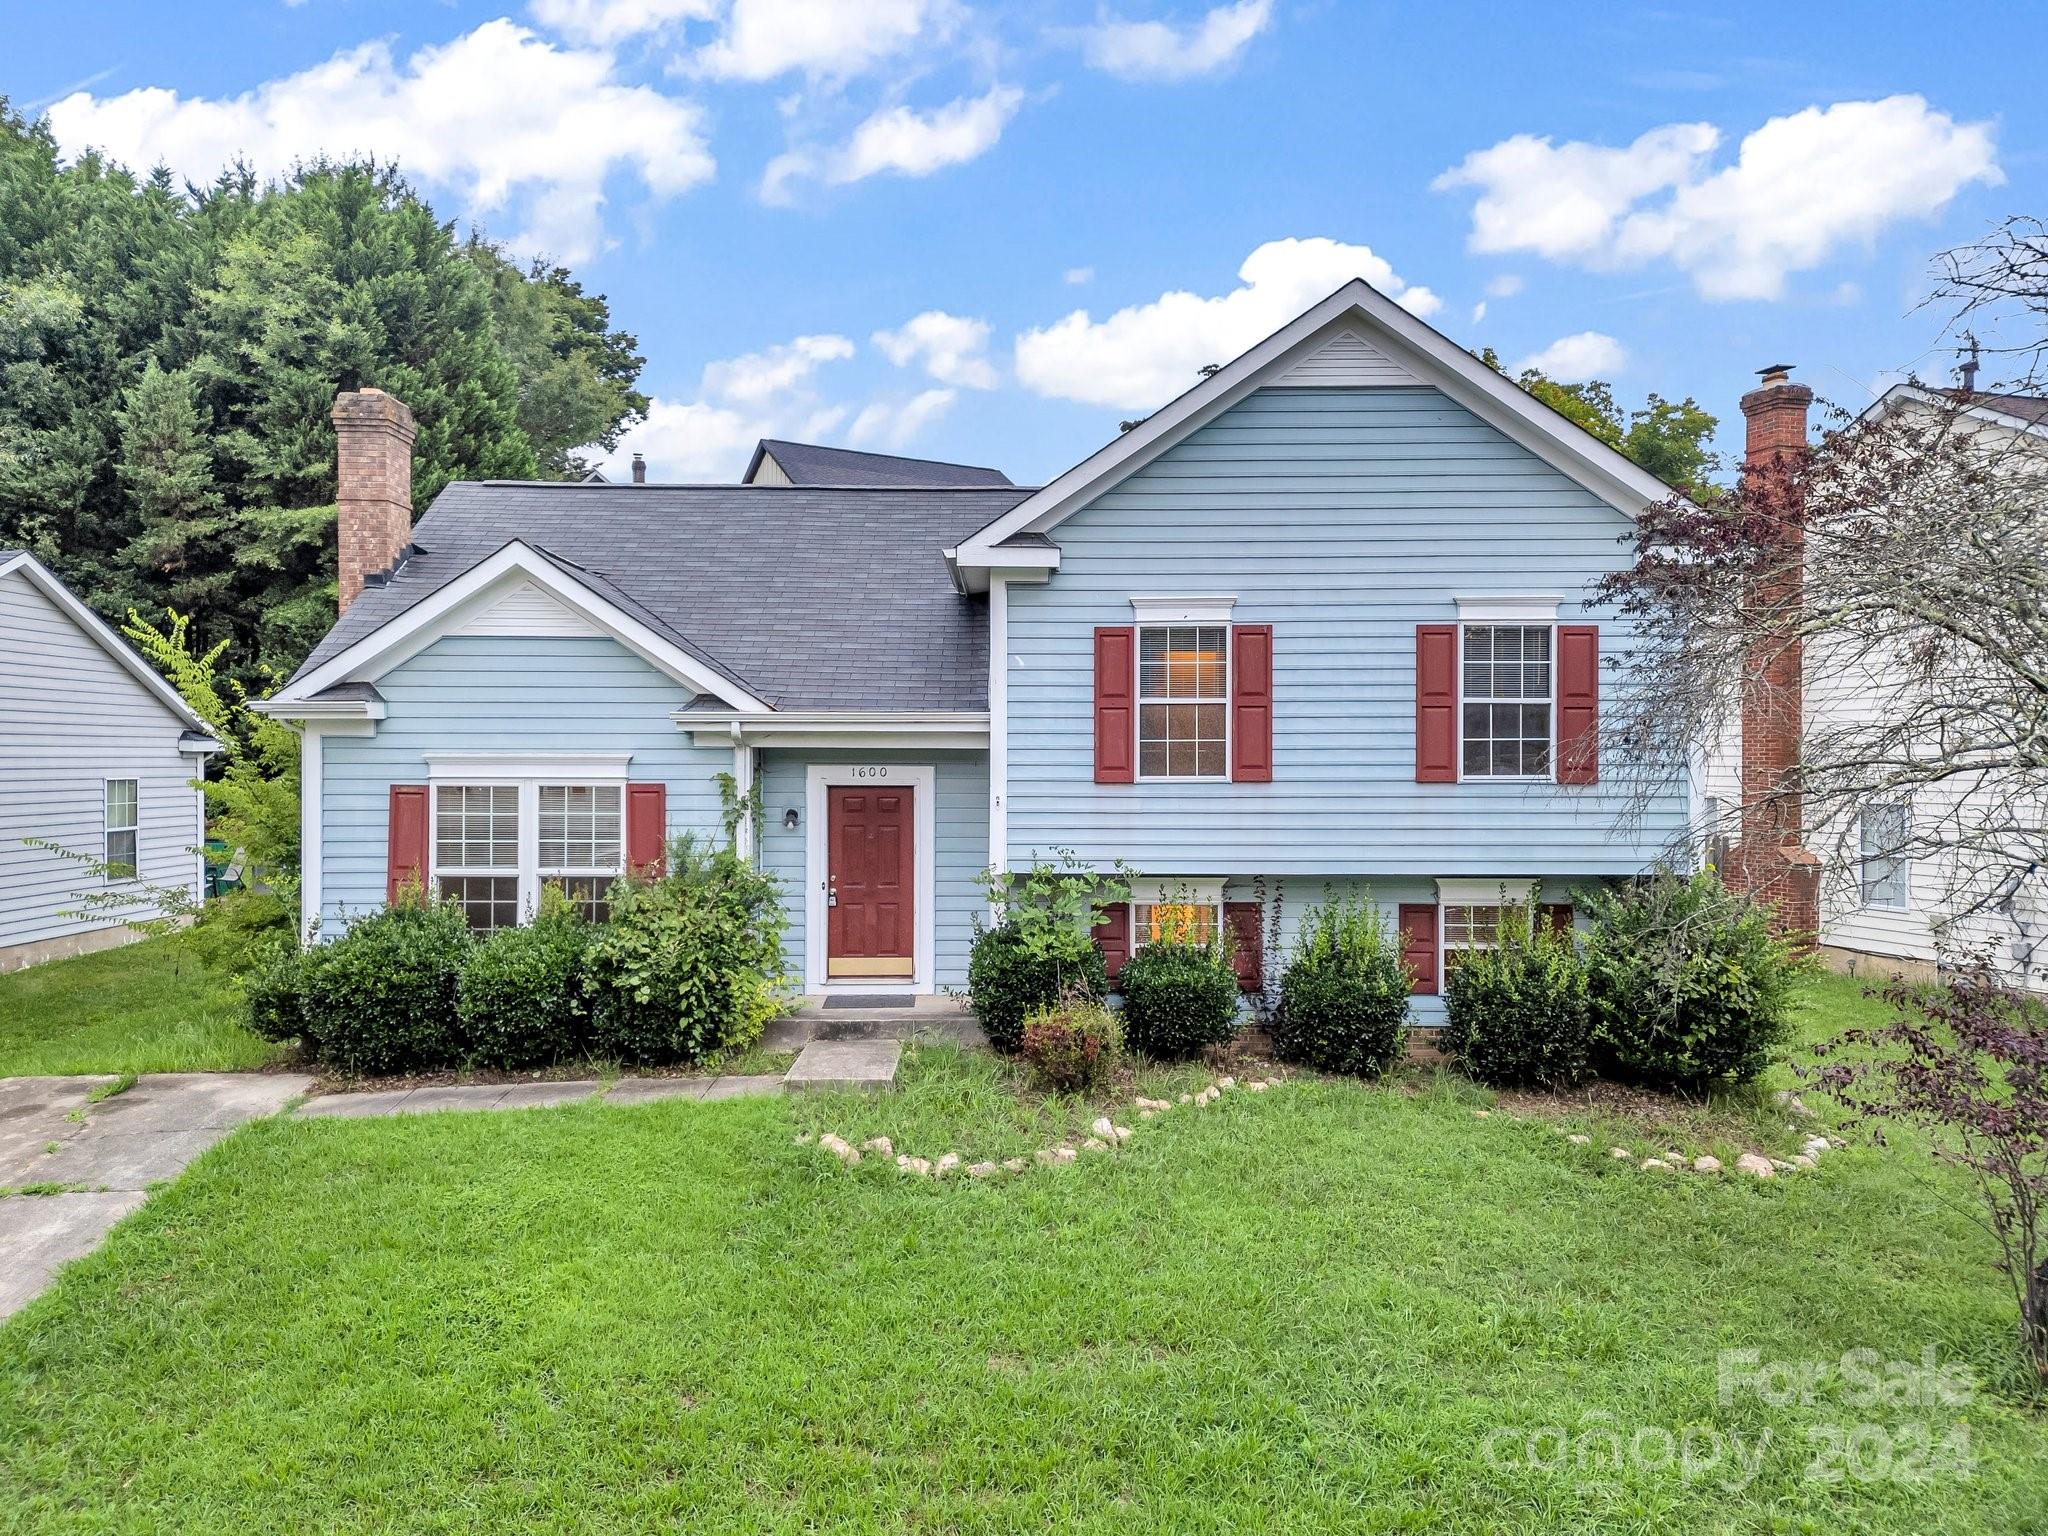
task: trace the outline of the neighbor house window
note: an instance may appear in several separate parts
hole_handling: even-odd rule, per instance
[[[1132,945],[1134,951],[1154,941],[1207,945],[1214,941],[1221,922],[1220,902],[1191,900],[1133,904]]]
[[[529,781],[478,785],[437,784],[434,796],[434,883],[438,895],[459,905],[473,928],[482,933],[518,924],[535,914],[544,884],[558,882],[586,918],[603,920],[611,885],[623,871],[623,785],[555,785]]]
[[[1910,906],[1910,860],[1902,853],[1910,837],[1909,805],[1900,801],[1865,806],[1860,817],[1861,883],[1865,907],[1904,910]]]
[[[1139,719],[1139,777],[1147,779],[1228,778],[1228,625],[1218,624],[1142,625],[1139,632],[1138,687]]]
[[[134,877],[138,869],[138,839],[139,805],[138,781],[134,779],[108,779],[104,788],[104,861],[107,879]]]
[[[608,913],[608,892],[623,867],[623,815],[621,786],[543,786],[539,788],[538,810],[539,876],[542,883],[559,882],[587,920],[602,922]]]
[[[1551,775],[1553,670],[1551,625],[1469,624],[1462,626],[1462,776],[1545,779]]]
[[[434,873],[438,895],[459,905],[473,928],[482,932],[517,924],[521,915],[520,886],[519,786],[513,785],[445,785],[436,787]]]

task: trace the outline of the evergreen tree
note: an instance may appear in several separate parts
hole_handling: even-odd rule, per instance
[[[184,371],[165,373],[152,357],[116,415],[120,441],[119,478],[137,517],[137,530],[120,557],[142,588],[181,612],[216,608],[225,592],[229,552],[221,551],[221,501],[190,379]]]

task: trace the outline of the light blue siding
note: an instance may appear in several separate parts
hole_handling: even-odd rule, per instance
[[[800,983],[805,975],[807,771],[812,764],[836,762],[934,766],[935,771],[936,897],[934,935],[935,982],[940,987],[964,985],[975,914],[986,912],[986,899],[977,879],[988,863],[988,775],[986,753],[900,750],[866,752],[778,749],[758,753],[757,772],[762,798],[759,866],[780,880],[790,920],[785,946],[791,976]],[[783,826],[786,811],[796,809],[800,825],[793,830]]]
[[[440,640],[375,681],[388,711],[373,737],[326,736],[323,747],[321,930],[332,935],[350,916],[381,907],[385,896],[390,785],[425,783],[430,752],[558,752],[631,753],[628,773],[633,782],[665,782],[669,833],[721,831],[721,801],[715,776],[732,770],[732,752],[724,747],[696,746],[669,718],[692,693],[610,638],[452,636]]]
[[[1591,584],[1628,561],[1625,517],[1432,388],[1258,391],[1056,528],[1062,566],[1047,585],[1009,587],[1009,855],[1015,866],[1063,845],[1097,866],[1121,859],[1148,874],[1408,875],[1576,875],[1633,873],[1655,857],[1682,826],[1684,787],[1672,784],[1639,820],[1628,820],[1615,762],[1604,762],[1598,787],[1473,783],[1431,786],[1414,783],[1414,626],[1456,620],[1458,596],[1557,594],[1560,622],[1600,622],[1603,656],[1619,655],[1631,640],[1614,615],[1589,605]],[[1104,785],[1092,783],[1092,629],[1133,622],[1132,596],[1234,595],[1236,621],[1275,626],[1274,782]]]

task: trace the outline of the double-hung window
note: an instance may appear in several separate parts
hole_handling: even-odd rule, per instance
[[[1441,940],[1446,964],[1454,963],[1457,957],[1468,951],[1497,948],[1503,921],[1527,923],[1526,908],[1494,905],[1447,904],[1442,907]]]
[[[129,779],[107,779],[104,784],[103,817],[105,878],[113,880],[135,877],[138,869],[139,780]]]
[[[1143,624],[1138,632],[1138,776],[1142,779],[1228,779],[1229,625],[1228,624]]]
[[[1881,802],[1863,806],[1859,820],[1861,879],[1863,906],[1902,911],[1910,907],[1910,862],[1904,851],[1910,837],[1910,806],[1905,802]]]
[[[1467,623],[1461,626],[1462,777],[1469,778],[1548,779],[1552,771],[1554,671],[1553,658],[1553,626],[1546,624]]]
[[[603,919],[612,883],[624,872],[624,782],[559,782],[549,777],[491,777],[484,783],[438,777],[432,787],[432,880],[436,894],[459,905],[473,928],[484,932],[530,920],[537,910],[545,885],[557,883],[586,918]]]

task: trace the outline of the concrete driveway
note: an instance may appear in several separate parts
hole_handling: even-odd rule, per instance
[[[92,1251],[114,1224],[145,1202],[150,1185],[173,1178],[198,1155],[242,1123],[274,1113],[307,1090],[312,1079],[298,1074],[192,1074],[144,1076],[120,1094],[91,1103],[92,1093],[117,1081],[108,1077],[0,1078],[0,1189],[61,1185],[64,1192],[0,1197],[0,1320],[27,1304],[49,1284],[62,1264]]]

